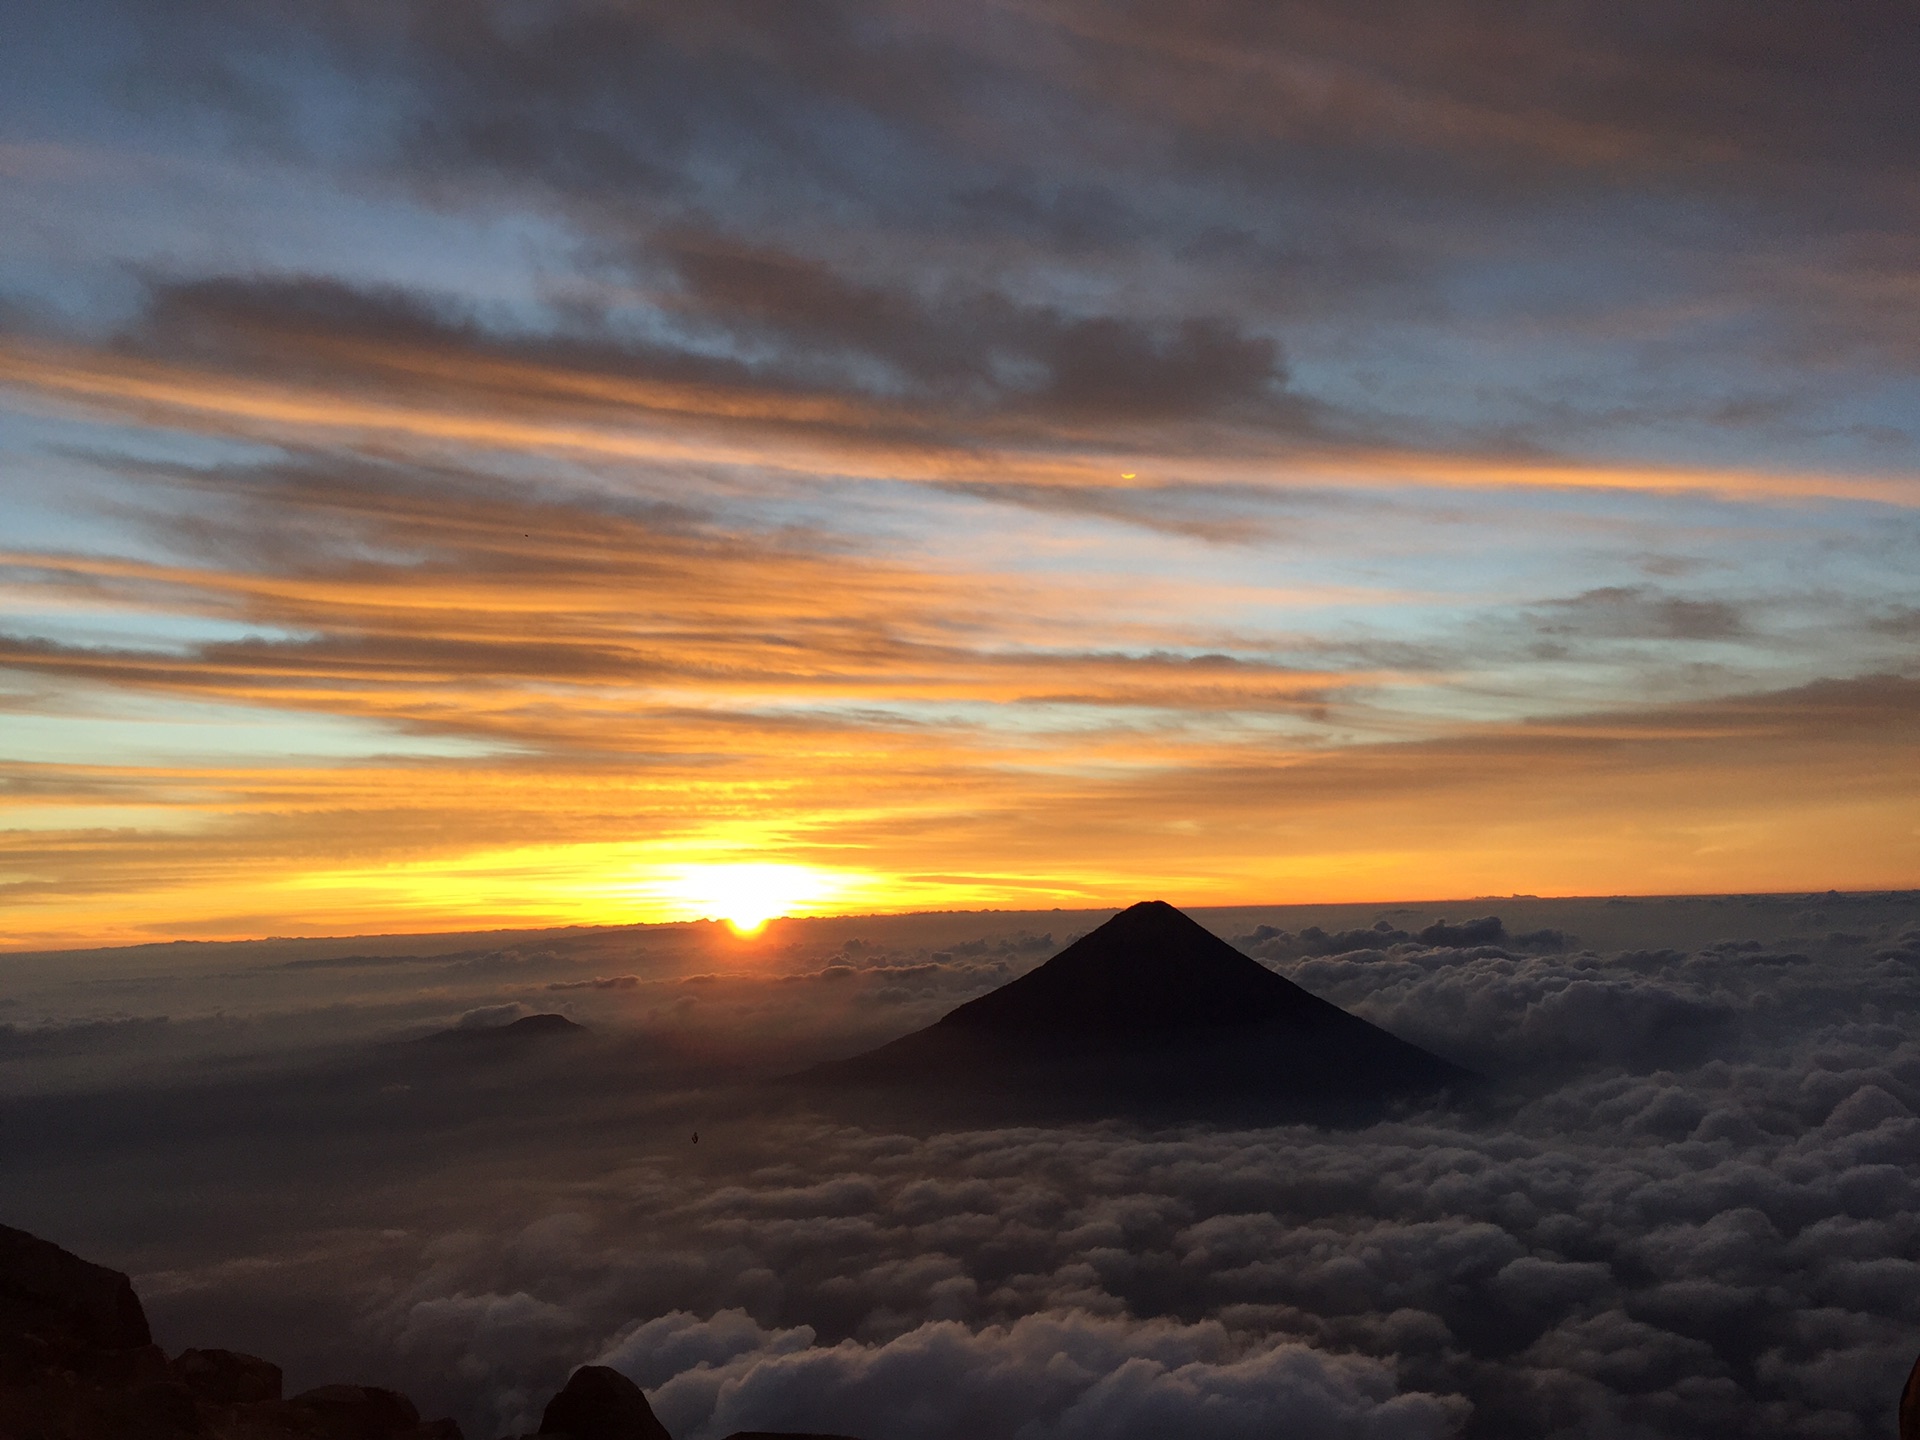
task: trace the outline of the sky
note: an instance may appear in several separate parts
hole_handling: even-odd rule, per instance
[[[1902,887],[1920,872],[1920,157],[1919,34],[1897,6],[1432,3],[920,4],[78,0],[12,8],[0,57],[0,865],[7,947],[916,909],[1374,900],[1497,894],[1714,893]]]

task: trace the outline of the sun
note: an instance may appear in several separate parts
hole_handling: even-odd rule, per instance
[[[693,914],[724,921],[743,938],[757,934],[770,919],[810,906],[834,891],[831,877],[805,866],[771,863],[725,863],[679,867],[661,887]]]

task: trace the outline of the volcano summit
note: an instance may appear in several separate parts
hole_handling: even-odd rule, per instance
[[[807,1083],[1035,1116],[1150,1113],[1350,1123],[1372,1117],[1390,1103],[1470,1081],[1472,1074],[1325,1001],[1242,954],[1168,903],[1149,900],[1125,910],[1030,973],[953,1010],[933,1025],[853,1058],[816,1066],[799,1078]]]

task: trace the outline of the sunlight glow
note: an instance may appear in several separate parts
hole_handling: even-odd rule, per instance
[[[772,863],[719,863],[679,867],[664,878],[658,888],[663,898],[678,901],[687,910],[704,918],[725,920],[738,935],[749,936],[759,932],[769,920],[798,910],[813,909],[846,888],[840,878],[807,866]]]

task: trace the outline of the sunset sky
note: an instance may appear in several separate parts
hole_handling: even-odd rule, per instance
[[[648,3],[644,0],[77,0],[10,7],[0,78],[0,947],[836,911],[1261,902],[1902,887],[1920,883],[1920,25],[1902,5],[1358,3]]]

